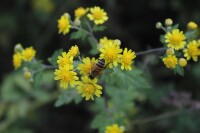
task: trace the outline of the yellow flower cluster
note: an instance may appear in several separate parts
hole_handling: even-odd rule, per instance
[[[135,52],[131,51],[133,50],[128,50],[126,47],[123,51],[120,47],[121,42],[118,40],[112,40],[105,37],[101,39],[100,38],[100,42],[101,46],[99,50],[100,52],[100,59],[104,59],[106,64],[107,64],[109,68],[117,67],[120,62],[121,65],[121,69],[124,70],[124,69],[128,70],[132,70],[133,59],[137,58],[136,57]],[[123,54],[122,55],[122,50],[123,52]]]
[[[59,33],[63,33],[63,35],[67,34],[70,30],[71,26],[70,21],[70,17],[68,13],[64,13],[60,18],[58,21],[58,25]]]
[[[76,84],[77,86],[77,81],[79,78],[78,79],[77,74],[74,70],[73,61],[74,57],[78,56],[79,52],[79,50],[76,44],[75,46],[73,46],[69,49],[68,53],[64,52],[63,51],[61,56],[58,56],[58,60],[57,61],[58,65],[58,69],[55,70],[54,75],[55,73],[55,78],[53,79],[58,80],[60,80],[60,87],[65,88],[65,90],[68,86],[69,83],[71,87],[75,87]]]
[[[114,125],[107,126],[105,130],[105,133],[124,133],[124,128],[123,127],[119,127],[118,124],[112,124]]]
[[[22,64],[24,60],[24,62],[28,62],[32,61],[35,56],[36,53],[35,48],[34,50],[32,46],[24,49],[21,45],[22,44],[17,44],[15,47],[15,52],[13,56],[13,65],[15,69],[18,69]]]
[[[174,30],[172,27],[173,21],[170,19],[166,19],[165,22],[166,28],[161,25],[163,24],[160,24],[160,29],[164,29],[166,33],[164,37],[165,38],[165,42],[168,48],[166,52],[166,55],[162,60],[166,67],[172,69],[176,68],[177,65],[181,66],[179,67],[183,67],[187,66],[187,61],[191,59],[192,59],[196,62],[197,61],[199,56],[200,56],[200,50],[199,48],[200,44],[198,41],[194,40],[196,38],[187,38],[185,34],[183,32],[176,28]],[[187,26],[188,29],[190,30],[194,30],[198,27],[196,23],[192,22],[189,22]],[[179,58],[178,60],[178,56],[182,56]],[[191,34],[191,31],[190,33],[187,34]]]

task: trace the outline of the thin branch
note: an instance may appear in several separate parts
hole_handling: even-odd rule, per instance
[[[139,52],[136,53],[136,56],[147,54],[155,52],[162,52],[166,50],[167,48],[162,47],[160,48],[150,49],[150,50]]]
[[[169,112],[162,114],[161,114],[157,116],[147,118],[143,119],[141,119],[133,121],[132,125],[133,123],[133,125],[140,124],[144,124],[156,121],[170,117],[176,116],[182,114],[183,113],[185,113],[192,110],[188,110],[185,112],[182,111],[184,110],[176,110],[174,111]]]

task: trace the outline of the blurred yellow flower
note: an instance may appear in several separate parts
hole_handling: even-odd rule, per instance
[[[182,68],[183,67],[187,66],[187,60],[183,58],[180,58],[179,60],[179,64]]]
[[[121,54],[122,50],[118,44],[112,43],[108,43],[110,44],[105,45],[98,50],[101,52],[100,57],[100,59],[104,59],[106,64],[108,64],[109,67],[112,68],[114,64],[115,68],[116,67],[120,61],[121,56],[120,52]]]
[[[90,20],[91,20],[92,22],[93,20],[96,25],[103,24],[106,20],[107,22],[108,18],[107,14],[104,10],[97,6],[96,6],[92,8],[90,8],[90,14],[87,15]]]
[[[187,24],[187,28],[190,30],[194,30],[197,29],[198,26],[195,22],[191,21]]]
[[[79,19],[86,14],[89,10],[89,8],[86,8],[80,7],[76,9],[74,13],[75,15],[75,19]]]
[[[72,46],[69,51],[69,53],[68,51],[69,56],[74,58],[75,57],[79,54],[79,49],[77,45],[73,46]]]
[[[65,14],[61,16],[61,17],[58,21],[58,25],[59,33],[63,33],[63,35],[67,34],[70,30],[71,26],[70,22],[69,18],[70,20],[69,16],[70,17],[68,13],[65,13]]]
[[[189,60],[192,58],[195,62],[198,60],[198,57],[200,54],[199,44],[194,40],[190,42],[189,43],[187,46],[187,48],[183,50],[184,53],[184,57],[188,58],[186,59]]]
[[[168,56],[163,58],[163,61],[166,67],[171,69],[175,68],[178,62],[177,57],[174,55],[168,55]]]
[[[66,65],[72,65],[73,61],[73,57],[69,57],[71,56],[65,52],[64,53],[63,51],[61,56],[58,56],[58,58],[57,62],[59,67],[64,67]]]
[[[97,63],[97,60],[94,58],[91,59],[88,57],[84,58],[82,60],[83,63],[80,63],[78,66],[78,70],[80,70],[80,74],[85,75],[89,75],[90,71],[91,72],[93,65]]]
[[[132,52],[132,50],[127,50],[127,48],[125,48],[123,52],[123,54],[121,58],[121,69],[124,70],[124,69],[128,70],[132,70],[132,66],[131,66],[133,62],[133,59],[136,58],[135,52]]]
[[[114,125],[107,126],[105,132],[106,133],[123,133],[124,131],[124,129],[123,128],[118,126],[118,124],[112,124]]]
[[[183,49],[186,43],[184,40],[186,39],[186,38],[182,31],[179,31],[179,29],[175,29],[173,30],[171,31],[173,32],[168,32],[165,36],[165,42],[166,42],[168,47],[171,48],[175,49],[176,50]]]
[[[102,88],[101,86],[97,84],[97,80],[96,78],[92,80],[93,79],[88,78],[88,76],[83,76],[85,77],[81,77],[82,81],[78,81],[78,85],[77,89],[78,87],[78,92],[81,93],[82,93],[82,97],[85,97],[85,100],[90,100],[90,99],[94,100],[94,96],[93,98],[94,95],[98,97],[100,97],[100,96],[102,93]]]
[[[34,50],[32,46],[30,47],[29,47],[23,50],[22,53],[22,58],[24,61],[28,61],[28,62],[32,60],[35,56],[36,53],[35,48]]]
[[[18,52],[16,52],[13,56],[13,65],[15,69],[17,69],[21,66],[22,62],[22,57],[20,53]]]
[[[68,84],[70,84],[71,87],[75,87],[76,83],[77,85],[77,81],[79,78],[77,77],[77,73],[73,71],[73,66],[71,65],[66,65],[63,67],[59,67],[59,68],[55,70],[54,75],[55,73],[55,78],[53,79],[58,80],[60,80],[60,87],[65,88],[65,89],[68,88]]]

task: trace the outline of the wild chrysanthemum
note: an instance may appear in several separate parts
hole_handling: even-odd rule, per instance
[[[87,8],[80,7],[76,9],[74,13],[75,15],[75,19],[79,19],[87,13],[89,9]]]
[[[113,42],[113,40],[111,39],[106,38],[108,37],[104,37],[100,39],[99,42],[101,45],[105,45]]]
[[[70,57],[74,57],[73,58],[79,54],[79,49],[77,45],[73,46],[72,46],[69,51],[68,53]]]
[[[121,58],[121,69],[124,70],[124,69],[128,70],[132,70],[132,66],[131,66],[133,62],[133,59],[136,58],[135,52],[132,52],[132,50],[127,50],[127,48],[125,48],[123,52],[123,54]]]
[[[90,8],[90,14],[87,15],[90,20],[95,21],[93,22],[97,25],[102,24],[106,21],[108,20],[108,18],[107,14],[104,10],[97,6],[93,7],[95,8]]]
[[[63,33],[63,35],[67,34],[69,31],[71,27],[70,21],[69,18],[70,20],[69,15],[68,13],[64,13],[66,14],[62,15],[58,21],[58,25],[59,33]]]
[[[196,62],[198,60],[198,56],[200,56],[200,53],[199,44],[194,40],[192,41],[188,44],[186,49],[184,49],[183,53],[184,51],[184,55],[187,59],[188,60],[192,59],[191,58]]]
[[[85,76],[80,78],[83,80],[78,82],[78,86],[77,89],[78,87],[78,92],[81,93],[82,93],[82,97],[85,97],[86,101],[87,100],[91,99],[94,100],[94,96],[93,98],[94,95],[98,97],[100,97],[100,96],[102,93],[102,88],[101,86],[97,84],[97,80],[96,78],[94,79],[93,80],[88,77],[89,76]]]
[[[34,58],[36,53],[35,49],[32,48],[34,47],[29,47],[25,49],[22,51],[22,59],[25,61],[30,61]]]
[[[106,128],[105,133],[123,133],[124,131],[124,129],[123,128],[118,126],[117,124],[112,124],[114,125],[108,126]]]
[[[55,70],[54,75],[55,73],[55,78],[53,79],[58,80],[60,80],[60,87],[65,88],[69,87],[68,86],[69,83],[71,87],[73,87],[77,84],[77,80],[79,79],[76,75],[78,74],[72,70],[73,68],[73,66],[71,65],[66,65],[63,67],[59,67],[59,68]]]
[[[165,42],[167,43],[167,47],[172,48],[176,50],[178,50],[184,48],[184,47],[186,43],[184,40],[186,39],[186,38],[182,31],[179,31],[179,29],[176,29],[172,30],[172,32],[168,32],[165,36]]]
[[[18,69],[21,65],[22,61],[22,57],[20,53],[18,52],[16,52],[13,56],[13,65],[15,69]]]
[[[93,65],[97,63],[97,60],[96,62],[95,58],[90,59],[89,57],[85,57],[87,58],[83,58],[82,62],[84,63],[80,63],[78,66],[78,70],[80,70],[80,74],[85,75],[89,75],[89,73],[90,73],[93,66]]]
[[[178,62],[177,57],[174,55],[168,55],[168,56],[163,58],[163,61],[166,67],[171,69],[175,68]]]
[[[58,56],[58,58],[57,62],[59,67],[64,67],[66,65],[72,65],[73,61],[73,57],[70,57],[70,55],[68,53],[64,52],[63,51],[61,56]]]
[[[101,52],[100,57],[100,59],[104,59],[106,64],[108,64],[109,67],[112,68],[114,64],[115,68],[116,67],[120,61],[121,54],[119,54],[123,51],[122,50],[118,44],[112,43],[108,43],[110,44],[105,45],[98,50]]]

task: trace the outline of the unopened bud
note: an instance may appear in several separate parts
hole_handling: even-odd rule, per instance
[[[180,58],[179,60],[179,64],[181,67],[185,67],[187,64],[187,60],[183,58]]]
[[[14,48],[14,51],[17,52],[22,52],[23,51],[23,47],[22,47],[21,43],[17,43]]]
[[[25,74],[24,75],[25,79],[31,79],[32,77],[32,76],[31,72],[27,71],[23,73]]]
[[[114,44],[121,45],[121,41],[119,39],[115,39],[113,42]]]
[[[157,22],[156,24],[156,28],[159,29],[163,28],[162,27],[162,23],[161,22]]]
[[[167,26],[171,26],[173,24],[173,20],[169,18],[165,20],[165,25]]]
[[[70,20],[71,17],[69,13],[64,13],[64,16],[68,17]]]
[[[82,22],[78,19],[76,19],[75,21],[74,19],[74,24],[75,26],[79,26],[81,23]]]
[[[191,23],[190,21],[187,25],[187,28],[190,30],[195,30],[198,26],[196,23],[191,21]]]
[[[166,54],[169,55],[173,55],[174,53],[174,49],[170,48],[166,50]]]

